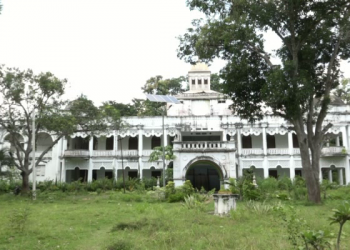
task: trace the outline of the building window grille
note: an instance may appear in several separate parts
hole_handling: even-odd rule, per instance
[[[204,79],[204,84],[207,85],[208,83],[208,79]]]
[[[195,80],[192,80],[192,85],[195,85]]]
[[[202,84],[202,80],[200,78],[198,81],[199,86],[200,85]]]

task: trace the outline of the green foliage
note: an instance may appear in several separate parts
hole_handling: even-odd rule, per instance
[[[338,87],[341,74],[340,61],[350,59],[350,36],[349,0],[327,1],[310,0],[300,1],[293,1],[203,0],[187,0],[190,9],[195,9],[205,14],[205,19],[193,20],[192,25],[183,36],[179,37],[180,43],[178,50],[178,57],[193,64],[199,60],[211,63],[216,57],[225,60],[228,64],[220,71],[220,76],[223,80],[223,90],[233,101],[231,107],[234,113],[252,122],[261,119],[265,116],[267,106],[274,116],[279,116],[288,121],[297,134],[301,146],[302,165],[314,173],[306,175],[308,188],[317,192],[308,192],[310,201],[320,203],[321,199],[317,181],[318,168],[311,167],[313,161],[319,162],[319,156],[314,154],[322,147],[319,142],[323,140],[327,129],[323,130],[325,119],[331,100],[331,91]],[[265,36],[270,32],[274,33],[279,40],[281,45],[270,52],[265,49]],[[271,56],[280,59],[277,66],[271,60]],[[313,148],[311,158],[308,152],[310,147]],[[316,125],[316,130],[305,129]]]
[[[13,231],[16,232],[22,233],[27,225],[29,214],[30,216],[30,212],[28,208],[18,208],[13,210],[10,216],[10,226]]]
[[[334,238],[333,234],[332,234],[328,231],[324,231],[320,230],[316,231],[314,230],[309,230],[302,232],[301,236],[303,239],[306,247],[301,249],[312,249],[310,248],[317,250],[331,249],[333,242],[332,243],[332,238]]]
[[[166,186],[165,189],[165,193],[166,197],[168,197],[173,194],[175,194],[176,190],[175,191],[175,186],[174,182],[170,181],[169,181]]]
[[[183,193],[188,196],[194,193],[195,189],[194,189],[192,184],[190,180],[186,180],[185,182],[180,188]]]
[[[156,162],[162,159],[163,157],[163,147],[161,146],[154,148],[152,153],[151,153],[149,158],[149,162]],[[169,146],[165,146],[164,150],[165,156],[165,160],[169,162],[170,161],[174,160],[176,157],[173,153],[173,149],[171,145],[167,145]]]
[[[345,104],[349,104],[350,102],[350,88],[349,83],[350,85],[350,80],[349,78],[345,78],[341,80],[341,84],[334,90],[333,95],[336,97],[340,98]]]
[[[55,140],[44,149],[42,154],[36,160],[36,164],[40,163],[47,152],[62,138],[70,135],[78,130],[82,132],[94,133],[106,130],[109,127],[107,123],[116,122],[119,118],[118,112],[111,107],[98,109],[86,96],[82,95],[75,100],[69,102],[63,99],[65,91],[66,79],[59,79],[50,72],[35,74],[30,69],[22,71],[16,68],[7,68],[1,64],[0,69],[0,112],[2,116],[0,120],[0,126],[8,132],[8,139],[11,144],[11,148],[16,150],[10,154],[13,165],[20,170],[23,180],[22,192],[29,192],[28,179],[29,175],[32,171],[30,164],[30,160],[32,149],[32,125],[33,113],[35,113],[35,133],[37,139],[40,132],[44,131],[51,134],[55,134]],[[23,147],[22,141],[23,137],[18,135],[23,135],[27,137],[26,143],[29,147]]]
[[[340,241],[343,227],[346,222],[350,220],[350,204],[348,201],[344,201],[337,209],[333,209],[333,213],[334,213],[331,218],[330,216],[331,224],[338,223],[339,225],[339,229],[337,241],[337,250],[341,249],[340,248]]]

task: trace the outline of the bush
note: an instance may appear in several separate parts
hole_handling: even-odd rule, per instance
[[[176,190],[175,191],[175,186],[174,182],[170,181],[169,181],[165,188],[165,195],[167,199],[170,195],[175,194]]]
[[[185,197],[185,194],[183,192],[179,191],[176,191],[178,192],[169,195],[168,198],[168,202],[172,203],[173,202],[177,202],[184,201]]]
[[[271,193],[276,191],[277,189],[278,191],[278,186],[279,184],[276,178],[270,177],[266,179],[259,180],[258,185],[258,186],[262,192],[269,192]]]
[[[181,190],[185,195],[189,195],[193,194],[195,190],[194,189],[191,182],[189,181],[191,180],[186,180],[183,186],[181,186]]]

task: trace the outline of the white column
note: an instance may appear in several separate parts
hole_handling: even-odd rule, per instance
[[[344,157],[346,158],[345,171],[345,185],[346,185],[350,184],[350,173],[349,162],[349,158],[348,156]]]
[[[330,169],[328,173],[329,182],[332,183],[333,182],[332,169]]]
[[[347,131],[346,127],[342,127],[341,129],[342,137],[342,141],[343,145],[341,145],[347,149],[348,149]]]
[[[338,170],[339,184],[342,185],[344,184],[343,177],[343,169],[341,168],[339,169]]]
[[[143,163],[142,159],[143,151],[143,132],[142,128],[139,128],[138,135],[138,146],[139,160],[138,158],[139,164],[139,178],[142,179],[143,177]]]
[[[163,134],[164,145],[165,147],[168,146],[168,140],[167,133],[168,135],[167,131],[167,127],[165,124],[164,135]]]
[[[322,170],[321,166],[321,162],[319,165],[320,166],[319,169],[319,183],[321,184],[323,180]]]
[[[265,179],[269,177],[269,170],[267,164],[266,164],[262,164],[265,165],[264,168],[264,177]],[[264,163],[265,163],[265,159],[264,158]]]
[[[339,147],[340,145],[340,143],[339,136],[336,136],[336,146]]]
[[[61,178],[61,182],[66,182],[66,175],[65,162],[65,158],[62,159],[62,163]]]
[[[223,134],[222,141],[227,141],[227,134],[226,129],[223,129]]]
[[[114,138],[113,149],[115,155],[115,157],[118,150],[118,136],[116,131],[115,130],[113,134]]]
[[[293,181],[295,177],[295,165],[294,158],[292,155],[290,158],[290,179]]]
[[[293,139],[292,132],[288,132],[288,140],[289,154],[292,155],[293,155]]]
[[[237,144],[238,160],[238,177],[242,177],[243,175],[243,163],[241,158],[242,154],[242,143],[241,130],[241,126],[238,126],[237,129]]]
[[[238,150],[237,148],[238,152],[238,155],[241,156],[242,152],[242,140],[241,133],[241,129],[239,129],[241,128],[237,129],[237,144]]]
[[[263,150],[265,157],[267,154],[267,140],[266,131],[266,127],[263,127],[262,130],[263,148]]]
[[[88,176],[88,182],[92,182],[92,174],[93,168],[92,170],[93,166],[92,162],[93,146],[93,136],[90,137],[89,146],[89,161]]]

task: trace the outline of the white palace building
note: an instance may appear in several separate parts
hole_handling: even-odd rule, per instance
[[[245,169],[252,169],[258,178],[277,177],[287,176],[293,179],[297,175],[303,175],[300,152],[295,134],[287,129],[288,124],[284,119],[268,115],[262,120],[254,124],[249,123],[232,114],[229,107],[232,102],[222,94],[210,89],[210,72],[206,64],[198,63],[188,73],[190,90],[175,97],[182,103],[168,105],[165,120],[165,136],[162,129],[162,117],[126,117],[122,118],[130,125],[127,130],[115,131],[108,134],[92,137],[79,133],[61,140],[45,156],[36,173],[38,181],[51,180],[70,182],[80,178],[84,181],[90,181],[103,178],[121,178],[123,173],[122,168],[122,153],[125,176],[131,178],[136,177],[147,178],[160,176],[162,171],[162,162],[149,162],[149,157],[153,148],[162,144],[163,137],[165,146],[171,144],[176,158],[168,167],[172,167],[175,186],[182,185],[188,178],[196,188],[206,187],[206,189],[219,188],[220,179],[236,178],[242,175]],[[344,185],[350,182],[349,154],[350,142],[350,106],[332,104],[326,119],[335,125],[328,132],[334,134],[334,139],[324,143],[320,163],[320,179],[328,179]],[[53,139],[49,134],[41,133],[38,139],[37,154],[38,156]],[[0,148],[10,147],[6,132],[0,130]]]

